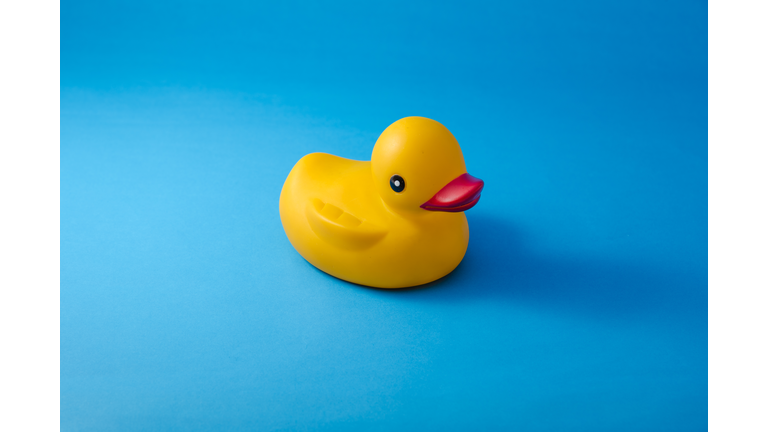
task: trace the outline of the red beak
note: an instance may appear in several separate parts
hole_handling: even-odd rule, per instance
[[[439,191],[428,201],[419,207],[431,211],[458,212],[462,212],[474,206],[479,201],[481,192],[485,182],[466,173],[456,178],[450,182]]]

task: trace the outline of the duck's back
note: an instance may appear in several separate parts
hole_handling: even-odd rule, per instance
[[[283,219],[294,215],[283,214],[287,210],[303,213],[307,204],[318,199],[327,204],[333,205],[348,214],[374,224],[386,223],[386,216],[380,199],[373,189],[370,162],[352,160],[324,153],[312,153],[299,160],[290,173],[283,187],[280,199],[280,212]]]

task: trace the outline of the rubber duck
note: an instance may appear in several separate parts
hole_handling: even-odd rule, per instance
[[[422,117],[406,117],[395,122],[385,129],[374,145],[370,161],[352,160],[324,153],[311,153],[300,159],[291,170],[281,190],[279,209],[282,225],[291,244],[310,264],[331,275],[356,284],[379,288],[403,288],[425,284],[447,275],[459,265],[467,250],[469,235],[467,219],[463,212],[477,204],[484,185],[483,181],[468,174],[459,143],[449,130],[437,121]]]

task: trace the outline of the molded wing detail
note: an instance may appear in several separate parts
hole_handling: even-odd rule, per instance
[[[337,207],[316,198],[309,201],[306,210],[307,219],[313,231],[326,242],[345,249],[365,249],[380,241],[387,233],[387,231],[369,222],[361,220]]]

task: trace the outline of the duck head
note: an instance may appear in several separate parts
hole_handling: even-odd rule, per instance
[[[377,190],[388,207],[400,212],[419,211],[463,212],[478,203],[484,182],[468,174],[461,149],[456,139],[447,128],[438,122],[424,117],[407,117],[397,121],[388,127],[379,137],[374,147],[371,159],[373,175]]]

